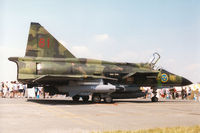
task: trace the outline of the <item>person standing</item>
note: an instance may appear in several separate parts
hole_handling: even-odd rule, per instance
[[[192,95],[191,94],[191,87],[189,87],[188,92],[188,96]]]
[[[166,92],[166,89],[163,89],[163,94],[165,99],[167,94]]]
[[[14,81],[13,84],[13,88],[14,96],[12,97],[18,97],[18,87],[16,81]]]
[[[0,97],[2,97],[3,91],[3,82],[1,82],[0,85]]]
[[[199,92],[198,90],[198,100],[200,103],[200,88],[198,88]]]
[[[181,91],[181,95],[183,101],[184,98],[184,88],[182,86]]]
[[[167,94],[166,99],[170,99],[170,90],[168,89],[166,89],[166,96]]]
[[[13,81],[11,81],[9,85],[9,97],[12,98],[13,98]]]
[[[25,94],[27,88],[27,85],[25,84],[23,84],[23,96],[24,98]]]
[[[171,92],[172,99],[175,99],[175,88],[171,88],[173,89],[170,89],[170,94]]]
[[[23,91],[23,86],[20,82],[18,85],[19,91],[19,97],[23,97],[23,93],[24,89]]]
[[[8,91],[7,84],[4,84],[3,91],[3,98],[6,98],[7,94],[7,89]],[[6,81],[6,83],[7,83],[7,82]]]
[[[34,87],[35,94],[35,98],[37,98],[38,92],[38,87]]]

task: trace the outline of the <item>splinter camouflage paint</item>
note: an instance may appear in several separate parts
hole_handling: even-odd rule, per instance
[[[91,85],[84,90],[93,87],[92,82],[100,82],[100,80],[103,80],[103,84],[111,84],[117,87],[123,86],[125,93],[127,88],[134,87],[149,86],[153,88],[180,86],[191,84],[191,82],[183,77],[173,74],[163,69],[159,69],[157,70],[152,67],[152,63],[130,63],[112,62],[100,60],[89,59],[81,58],[77,58],[59,42],[43,27],[38,23],[31,23],[25,57],[10,57],[9,60],[17,63],[17,77],[18,81],[29,85],[30,86],[42,86],[46,87],[49,86],[55,89],[47,89],[50,91],[54,91],[57,87],[56,93],[59,93],[59,88],[66,88],[62,86],[71,86],[69,85],[73,80],[73,84],[70,88],[74,87],[79,88],[75,93],[70,93],[72,95],[82,95],[84,91],[78,83],[79,82],[85,82],[90,81]],[[70,92],[77,89],[69,89]],[[62,93],[67,93],[67,91],[63,91]],[[128,95],[126,93],[125,97]]]

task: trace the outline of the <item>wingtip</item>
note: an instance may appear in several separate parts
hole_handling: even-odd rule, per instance
[[[13,61],[14,62],[18,60],[18,57],[9,57],[8,59],[9,61]]]

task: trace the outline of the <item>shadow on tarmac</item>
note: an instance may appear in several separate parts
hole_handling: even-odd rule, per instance
[[[150,99],[136,99],[126,100],[128,99],[123,100],[115,99],[113,103],[104,103],[103,101],[100,103],[93,103],[92,101],[84,102],[83,101],[75,102],[71,100],[51,99],[27,99],[27,102],[32,102],[40,104],[53,105],[82,105],[97,104],[118,104],[123,103],[121,104],[128,103],[148,103],[146,104],[152,103]],[[165,101],[161,100],[163,101],[159,101],[155,103],[165,103],[180,102],[185,102],[187,101],[175,100],[163,100]]]
[[[71,100],[65,100],[61,99],[63,100],[57,99],[27,99],[27,102],[32,102],[41,104],[54,105],[81,105],[90,104],[94,104],[90,101],[86,102],[78,101],[80,102],[75,102]]]

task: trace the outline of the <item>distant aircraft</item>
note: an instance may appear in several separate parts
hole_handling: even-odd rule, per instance
[[[90,59],[82,58],[77,58],[59,42],[43,27],[38,23],[31,23],[25,57],[10,57],[9,60],[15,62],[17,65],[17,77],[18,81],[24,84],[27,84],[29,88],[40,86],[44,87],[44,91],[49,93],[50,95],[59,94],[64,94],[73,98],[73,101],[79,101],[80,96],[85,103],[89,100],[89,96],[92,96],[92,102],[99,103],[103,98],[106,103],[110,103],[113,99],[128,98],[133,98],[142,97],[146,94],[139,89],[142,87],[149,86],[153,91],[154,96],[151,98],[152,102],[157,102],[158,98],[156,96],[156,90],[163,87],[182,86],[193,84],[185,78],[171,73],[163,69],[155,69],[154,66],[161,56],[157,53],[154,54],[154,58],[151,63],[127,63],[111,62],[107,61]]]

